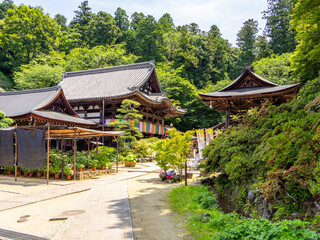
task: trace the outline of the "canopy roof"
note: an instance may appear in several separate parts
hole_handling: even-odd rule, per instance
[[[42,124],[47,122],[78,126],[96,126],[94,122],[80,118],[72,108],[66,99],[60,86],[55,87],[23,91],[5,92],[0,92],[0,110],[4,112],[6,116],[12,118],[17,121],[31,121],[35,120]]]
[[[230,84],[226,87],[219,91],[210,93],[205,93],[199,94],[203,101],[210,105],[211,107],[220,111],[224,111],[228,108],[231,108],[231,111],[236,112],[239,110],[247,110],[253,107],[261,105],[262,102],[268,99],[270,101],[275,104],[279,104],[290,100],[296,95],[300,87],[300,83],[296,84],[288,85],[279,85],[271,82],[267,80],[255,73],[248,69],[247,69],[235,80]]]
[[[59,85],[63,88],[66,98],[72,103],[84,101],[90,101],[126,98],[132,96],[137,96],[142,100],[158,106],[163,105],[164,108],[170,109],[170,116],[177,116],[185,114],[186,110],[176,108],[172,103],[165,93],[162,92],[156,75],[154,61],[146,62],[119,66],[81,71],[69,72],[64,73],[63,79]]]

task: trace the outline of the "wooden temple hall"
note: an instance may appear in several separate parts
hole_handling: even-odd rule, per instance
[[[246,69],[239,77],[226,87],[216,92],[199,94],[203,101],[207,103],[210,107],[220,111],[225,111],[226,115],[226,120],[224,125],[228,127],[230,124],[230,118],[231,114],[241,114],[254,107],[261,106],[264,102],[268,101],[273,104],[278,105],[290,101],[298,93],[301,83],[289,85],[279,85],[271,82],[258,75],[249,69]]]
[[[155,136],[160,137],[165,134],[164,123],[165,118],[170,117],[183,116],[187,110],[176,108],[161,89],[157,78],[154,61],[140,63],[113,67],[71,72],[66,72],[59,86],[61,86],[69,103],[80,117],[95,122],[100,130],[104,130],[108,129],[108,123],[122,120],[116,119],[117,111],[120,107],[121,103],[124,99],[129,99],[137,101],[141,104],[139,111],[143,116],[143,120],[135,124],[146,137]]]

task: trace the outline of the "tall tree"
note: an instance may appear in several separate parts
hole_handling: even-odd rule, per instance
[[[160,26],[153,16],[149,15],[147,17],[141,20],[137,26],[136,30],[134,52],[136,55],[141,56],[141,61],[147,61],[151,60],[162,61],[164,60],[164,39],[163,37],[164,33]]]
[[[296,43],[295,39],[296,31],[290,28],[290,16],[294,7],[295,0],[268,0],[268,9],[263,12],[264,17],[267,21],[266,26],[264,31],[269,40],[270,47],[275,54],[280,54],[288,52],[293,52],[297,43]]]
[[[271,51],[269,43],[268,41],[266,37],[267,36],[258,36],[256,40],[256,45],[255,43],[256,49],[256,56],[257,60],[268,57],[272,54],[272,49]]]
[[[299,43],[292,59],[292,67],[294,76],[298,77],[304,81],[313,79],[319,75],[320,63],[320,46],[319,42],[320,36],[320,7],[320,0],[299,0],[296,5],[293,11],[292,22],[292,28],[297,31],[297,40]]]
[[[35,9],[22,5],[8,11],[6,16],[3,20],[4,23],[1,29],[0,40],[0,48],[3,54],[5,54],[6,59],[1,64],[1,68],[11,71],[23,64],[27,64],[38,55],[42,53],[48,54],[52,50],[58,48],[59,44],[59,38],[61,33],[59,25],[52,19],[48,16],[43,14],[39,9]]]
[[[141,21],[147,17],[141,12],[139,14],[138,12],[134,12],[131,16],[131,20],[130,27],[133,29],[137,29]]]
[[[114,18],[116,22],[116,26],[122,31],[127,31],[129,29],[130,25],[129,19],[128,18],[128,14],[127,16],[126,11],[119,7],[118,7],[115,13],[115,18]]]
[[[78,9],[80,10],[74,11],[75,15],[73,19],[70,23],[70,26],[72,30],[76,32],[81,34],[81,39],[85,45],[88,41],[88,40],[85,34],[82,34],[88,29],[88,25],[89,23],[92,19],[93,15],[91,9],[88,5],[88,1],[86,0],[82,2],[81,3],[79,7],[78,5]]]
[[[120,34],[120,29],[116,26],[116,22],[110,14],[100,11],[98,13],[93,15],[93,17],[90,22],[89,21],[88,27],[84,33],[87,37],[89,46],[93,47],[95,46],[109,44],[113,44],[119,38]]]
[[[247,64],[251,64],[255,59],[255,48],[256,36],[258,32],[258,22],[253,19],[248,19],[250,20],[245,21],[243,26],[237,35],[237,44],[241,51],[240,56],[240,61],[243,65]]]
[[[165,31],[169,31],[174,29],[175,27],[173,20],[170,14],[169,13],[165,13],[159,20],[160,21],[158,21],[160,25],[164,30]]]
[[[67,30],[67,18],[64,16],[60,14],[56,14],[54,18],[55,21],[60,25],[62,30],[65,31]]]

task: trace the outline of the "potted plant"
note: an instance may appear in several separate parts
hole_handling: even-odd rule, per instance
[[[72,168],[71,164],[67,164],[64,168],[64,172],[67,176],[67,179],[70,180],[71,180],[72,176],[73,174],[74,176],[74,172]]]
[[[79,172],[82,172],[84,167],[84,164],[80,163],[78,163],[77,162],[76,167]]]
[[[99,166],[101,170],[104,170],[106,167],[106,162],[104,161],[100,162],[99,161],[99,165],[101,166]]]
[[[135,167],[136,163],[136,156],[134,154],[131,154],[127,155],[125,158],[124,156],[125,167]]]
[[[29,177],[33,177],[34,173],[34,169],[28,169],[28,175]]]
[[[112,167],[114,166],[114,163],[113,162],[109,162],[105,165],[107,165],[107,167],[109,170],[113,168]]]
[[[53,174],[54,172],[54,177],[55,179],[59,179],[60,177],[61,171],[62,171],[61,167],[56,165],[57,166],[52,166]]]
[[[15,167],[13,166],[6,166],[8,167],[4,167],[4,168],[7,172],[8,175],[11,175],[14,171]]]
[[[28,169],[24,169],[24,176],[27,177],[28,177],[29,173]]]
[[[95,171],[97,166],[98,162],[97,160],[92,160],[89,162],[89,166],[93,169],[91,170]]]
[[[44,169],[43,168],[41,169],[37,169],[37,177],[40,178],[43,176]]]

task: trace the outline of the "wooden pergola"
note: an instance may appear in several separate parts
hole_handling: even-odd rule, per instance
[[[16,126],[16,128],[19,128],[31,130],[41,129],[46,128],[47,154],[47,185],[49,182],[49,163],[50,141],[52,139],[73,139],[74,166],[74,181],[76,178],[76,159],[77,143],[77,139],[89,139],[93,137],[113,136],[117,144],[117,155],[116,170],[118,173],[119,153],[119,137],[125,133],[122,131],[101,131],[89,129],[78,127],[70,127],[58,125],[52,125],[48,124],[41,126],[34,126],[36,127],[28,126]],[[15,163],[15,181],[17,181],[17,145],[16,143]]]

